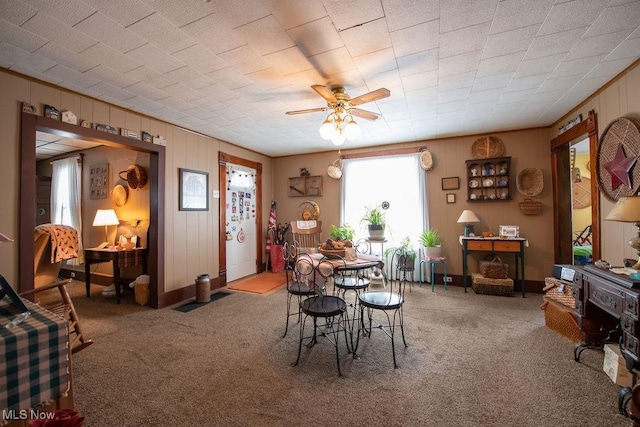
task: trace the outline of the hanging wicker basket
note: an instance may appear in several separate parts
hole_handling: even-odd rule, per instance
[[[498,158],[503,156],[505,152],[505,147],[503,142],[500,138],[493,136],[486,136],[478,139],[473,143],[472,148],[472,155],[474,159]]]
[[[544,187],[543,175],[541,170],[538,168],[525,168],[519,172],[516,182],[518,191],[522,194],[530,197],[539,195],[542,191]]]
[[[536,215],[540,213],[542,207],[542,203],[538,201],[535,201],[531,199],[525,199],[524,201],[519,203],[520,209],[522,214],[527,215]]]

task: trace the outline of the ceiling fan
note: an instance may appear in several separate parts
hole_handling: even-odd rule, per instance
[[[320,128],[320,132],[323,139],[331,140],[336,145],[340,145],[345,142],[345,138],[354,139],[359,136],[360,130],[353,116],[369,120],[376,120],[382,116],[380,114],[354,107],[363,104],[385,98],[390,96],[390,91],[384,87],[359,96],[352,98],[348,95],[343,87],[336,87],[331,90],[325,86],[321,85],[312,85],[311,88],[327,101],[327,107],[322,107],[309,109],[290,111],[285,113],[289,115],[293,115],[325,111],[332,111],[327,117]]]

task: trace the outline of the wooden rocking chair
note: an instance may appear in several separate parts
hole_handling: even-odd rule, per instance
[[[48,310],[64,318],[68,323],[69,341],[72,354],[78,352],[94,342],[85,336],[80,325],[79,319],[72,301],[67,291],[66,285],[71,283],[72,279],[60,280],[59,275],[62,261],[52,262],[52,240],[49,234],[43,230],[47,228],[39,225],[35,230],[34,289],[20,293],[20,296],[25,297],[38,298],[36,302]],[[40,294],[53,289],[58,289],[61,299],[54,299],[52,295],[46,294]],[[47,224],[48,228],[64,227]]]

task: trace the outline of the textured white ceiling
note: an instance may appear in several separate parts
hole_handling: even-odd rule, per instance
[[[271,156],[332,150],[331,142],[321,140],[318,129],[326,113],[288,116],[285,111],[321,107],[327,104],[309,87],[313,84],[344,86],[352,97],[386,86],[392,96],[360,107],[384,115],[376,122],[359,119],[363,133],[357,141],[347,141],[343,147],[358,147],[550,125],[640,57],[640,0],[473,0],[210,0],[0,0],[0,66]]]

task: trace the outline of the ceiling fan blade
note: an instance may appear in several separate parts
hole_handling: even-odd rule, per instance
[[[325,86],[321,85],[312,85],[311,87],[322,97],[330,104],[334,104],[338,102],[338,101],[332,91]]]
[[[320,107],[318,108],[309,109],[290,111],[286,112],[287,115],[294,115],[307,113],[320,112],[330,110],[330,108],[326,107]]]
[[[349,114],[365,119],[370,120],[376,120],[381,117],[381,115],[376,113],[356,108],[352,108],[349,110]]]
[[[354,106],[378,100],[379,99],[385,98],[390,96],[390,91],[385,88],[380,88],[380,89],[367,93],[351,99],[349,102],[352,106]]]

